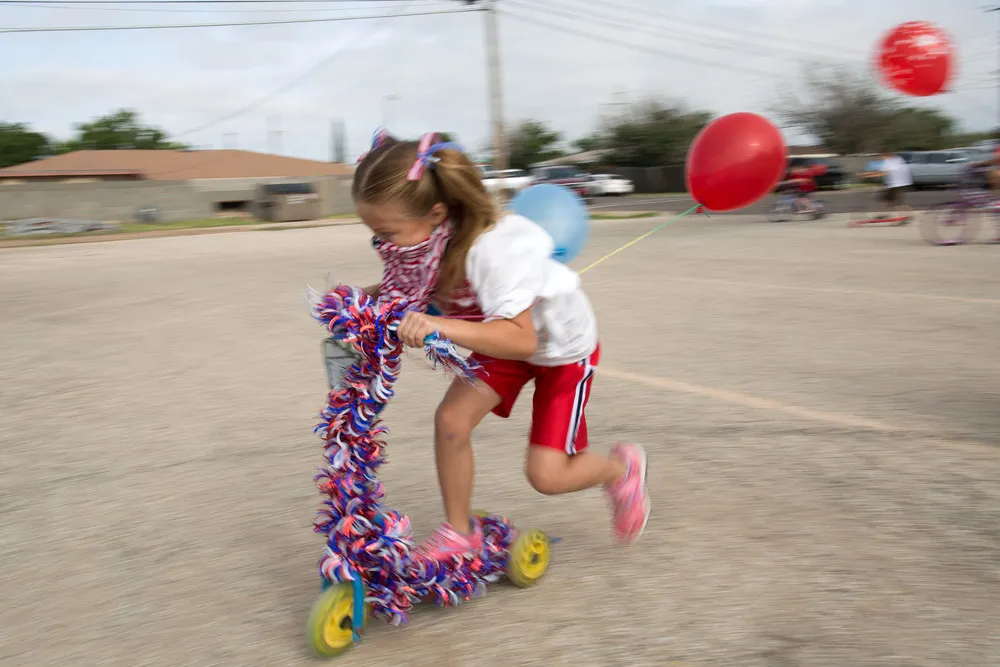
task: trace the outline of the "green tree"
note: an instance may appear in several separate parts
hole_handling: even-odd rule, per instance
[[[51,149],[51,141],[46,135],[31,130],[26,124],[18,123],[0,123],[0,168],[16,165],[32,161],[46,154]]]
[[[881,150],[892,114],[896,111],[896,103],[884,95],[872,82],[870,76],[846,67],[809,65],[804,68],[799,92],[785,91],[775,113],[786,125],[817,137],[829,149],[843,154],[873,152]]]
[[[597,132],[578,138],[571,144],[578,152],[587,152],[604,148],[607,146],[607,138]]]
[[[817,137],[829,149],[844,154],[877,152],[884,149],[897,150],[930,150],[946,148],[962,140],[956,133],[956,122],[940,110],[905,106],[885,93],[874,84],[867,73],[845,67],[812,65],[805,67],[800,94],[785,91],[775,113],[786,125]]]
[[[605,159],[609,164],[619,166],[652,167],[683,163],[689,146],[696,135],[712,118],[711,112],[693,111],[679,105],[668,104],[657,100],[648,100],[635,104],[609,128],[605,142],[608,152]]]
[[[559,133],[551,130],[544,124],[536,121],[528,120],[521,122],[508,136],[509,164],[511,168],[528,169],[534,164],[559,157],[565,154],[559,147],[561,137]]]
[[[937,109],[903,107],[890,114],[885,143],[891,148],[897,150],[933,150],[951,147],[951,142],[957,139],[955,132],[956,126],[955,120]]]
[[[86,149],[93,150],[138,149],[154,150],[169,149],[183,149],[188,147],[168,140],[167,134],[161,129],[143,125],[137,112],[133,110],[121,109],[113,113],[76,126],[77,135],[60,146],[62,152],[67,152]]]

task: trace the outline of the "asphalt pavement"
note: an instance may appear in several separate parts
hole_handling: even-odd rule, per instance
[[[637,195],[626,197],[603,197],[594,201],[590,210],[597,212],[604,210],[625,211],[664,211],[679,212],[693,205],[695,201],[686,195]],[[824,191],[814,194],[815,198],[826,202],[828,213],[866,213],[877,209],[876,200],[879,193],[879,189],[853,189],[837,191]],[[955,193],[947,190],[925,190],[908,192],[905,201],[916,209],[927,209],[954,198]],[[764,215],[776,195],[769,195],[750,207],[726,214],[722,213],[712,215]]]
[[[312,430],[327,393],[319,346],[324,332],[307,314],[303,287],[332,280],[365,285],[381,275],[368,231],[359,224],[0,250],[0,667],[297,667],[320,664],[390,667],[997,667],[1000,650],[1000,344],[1000,247],[981,244],[944,248],[924,244],[913,227],[847,227],[847,216],[769,226],[738,215],[684,218],[609,259],[582,276],[602,331],[602,358],[587,413],[592,449],[603,452],[618,439],[641,441],[648,450],[653,513],[643,540],[627,549],[612,542],[608,508],[600,490],[543,498],[522,475],[531,402],[526,390],[509,421],[488,417],[474,435],[477,474],[474,504],[559,537],[548,574],[534,589],[493,585],[485,597],[451,610],[421,606],[402,629],[373,620],[362,643],[337,661],[324,663],[308,653],[304,623],[320,588],[315,566],[324,546],[310,526],[321,501],[312,479],[323,449]],[[433,413],[448,380],[411,353],[385,418],[390,431],[384,480],[388,504],[410,515],[419,538],[442,519],[432,448]],[[657,220],[595,221],[578,269],[633,240]]]

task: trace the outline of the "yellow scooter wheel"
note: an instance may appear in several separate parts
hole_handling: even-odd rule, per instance
[[[511,546],[508,557],[506,570],[509,580],[519,587],[523,588],[532,586],[538,582],[546,572],[550,559],[551,552],[550,547],[551,541],[544,532],[537,530],[532,530],[519,535]]]
[[[307,624],[307,634],[309,643],[314,652],[321,657],[335,657],[347,651],[354,644],[354,587],[349,583],[337,583],[323,591],[312,607]],[[362,631],[367,625],[369,613],[368,605],[364,604]]]

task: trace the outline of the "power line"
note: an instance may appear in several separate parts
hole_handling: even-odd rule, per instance
[[[633,31],[637,30],[661,37],[693,43],[700,47],[718,50],[726,52],[743,51],[750,53],[754,53],[767,58],[787,60],[790,56],[802,60],[804,53],[796,51],[789,51],[790,55],[781,55],[775,52],[782,50],[748,43],[737,43],[731,40],[727,42],[709,41],[719,39],[718,37],[700,36],[682,32],[674,32],[654,24],[649,26],[619,21],[613,17],[609,19],[601,19],[609,15],[589,13],[585,15],[563,9],[557,8],[553,5],[536,1],[530,5],[521,3],[516,0],[507,1],[526,9],[530,8],[549,13],[557,13],[570,19],[580,21],[592,20],[596,18],[596,23]]]
[[[206,130],[219,124],[238,117],[258,108],[296,86],[309,77],[333,62],[346,51],[358,45],[363,40],[355,39],[333,52],[298,76],[286,82],[281,86],[273,91],[235,110],[208,122],[174,135],[174,137],[182,137]]]
[[[777,39],[789,44],[799,43],[802,48],[813,49],[818,47],[838,52],[846,51],[842,47],[818,43],[813,40],[809,40],[759,31],[742,27],[738,31],[686,18],[655,9],[640,8],[618,2],[601,0],[600,6],[609,9],[619,9],[641,15],[645,21],[649,15],[658,16],[675,23],[687,24],[702,29],[707,29],[725,33],[741,39],[751,36],[773,43]],[[849,49],[856,55],[860,56],[864,53],[856,49]]]
[[[194,5],[219,4],[273,4],[277,5],[288,4],[335,4],[343,2],[361,2],[366,4],[392,2],[399,0],[44,0],[44,4],[65,6],[80,5]],[[1,4],[15,6],[36,4],[37,0],[4,0]]]
[[[443,9],[399,14],[383,14],[375,15],[274,20],[188,24],[158,25],[121,26],[87,26],[22,28],[0,29],[0,34],[101,31],[151,30],[225,27],[322,23],[376,19],[381,18],[394,18],[408,16],[420,16],[469,13],[483,11],[479,9]]]
[[[764,71],[727,63],[702,59],[695,56],[647,46],[614,38],[607,35],[594,34],[563,25],[548,22],[533,16],[528,16],[501,9],[500,13],[505,16],[526,23],[559,31],[565,34],[570,34],[616,45],[626,48],[651,54],[662,56],[695,64],[731,70],[771,78],[782,76],[781,73]]]
[[[777,57],[775,52],[784,52],[799,59],[812,54],[819,45],[810,43],[807,51],[780,44],[786,39],[777,35],[766,36],[768,44],[756,44],[747,40],[746,35],[714,26],[704,26],[697,23],[693,24],[700,29],[708,28],[724,34],[714,35],[696,32],[674,25],[669,28],[658,23],[649,24],[649,16],[642,18],[642,23],[636,24],[639,19],[620,15],[609,15],[608,11],[617,8],[633,11],[637,10],[620,4],[604,2],[603,0],[582,0],[604,9],[603,16],[612,20],[623,19],[630,22],[625,26],[631,29],[642,29],[647,24],[673,39],[678,39],[722,50],[730,50],[737,45],[748,51],[754,51],[766,57]],[[844,49],[828,47],[831,51],[836,51],[840,53],[839,59],[844,57]],[[654,15],[665,17],[670,16],[661,12]],[[677,19],[671,18],[671,23],[677,24]],[[599,11],[587,9],[588,12]]]
[[[296,77],[288,81],[273,91],[235,110],[206,123],[175,135],[177,137],[181,137],[206,130],[214,126],[242,115],[259,107],[294,87],[318,71],[326,67],[347,51],[360,45],[363,40],[362,36],[356,35],[354,39],[349,41]],[[400,16],[413,15],[400,13],[392,16],[383,17],[374,24],[370,33],[363,37],[366,38],[374,33],[391,19]],[[404,0],[409,3],[414,0]]]
[[[358,10],[362,7],[343,7],[339,6],[328,8],[294,8],[276,9],[272,8],[260,9],[251,8],[241,9],[226,8],[218,9],[199,7],[194,7],[182,9],[174,8],[150,8],[130,6],[87,6],[91,3],[78,2],[59,4],[44,1],[14,2],[10,0],[0,0],[0,5],[13,6],[27,8],[119,12],[176,13],[210,13],[269,14],[278,13],[287,14],[292,13],[345,11]],[[426,0],[426,3],[420,7],[454,6],[452,2],[445,0]],[[383,3],[398,3],[404,7],[409,0],[377,0]],[[364,2],[372,0],[344,0],[354,2]],[[138,2],[137,4],[157,4],[150,2]],[[210,1],[203,4],[212,4]]]

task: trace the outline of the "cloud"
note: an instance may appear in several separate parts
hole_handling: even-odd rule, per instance
[[[236,133],[240,147],[266,151],[274,139],[267,131],[280,125],[284,153],[321,159],[330,157],[330,121],[345,120],[351,154],[360,153],[386,110],[394,132],[413,137],[431,128],[453,132],[470,148],[485,145],[490,132],[482,17],[481,13],[372,21],[149,32],[103,32],[5,35],[5,46],[18,56],[0,71],[0,120],[21,121],[58,136],[68,136],[73,124],[121,107],[137,108],[148,121],[175,133],[197,127],[269,94],[328,57],[331,61],[300,84],[249,113],[184,138],[199,145],[221,147],[224,135]],[[590,131],[613,100],[660,96],[721,113],[742,110],[768,112],[780,87],[795,84],[803,61],[833,59],[868,69],[876,39],[894,24],[913,19],[934,20],[953,36],[961,53],[957,93],[915,103],[941,106],[970,129],[985,129],[997,123],[995,15],[985,15],[975,0],[826,0],[613,0],[505,0],[499,7],[524,19],[500,17],[505,116],[510,123],[527,117],[546,121],[572,139]],[[4,8],[6,23],[11,26],[166,22],[176,23],[285,17],[281,14],[203,12],[131,13]],[[610,44],[606,40],[624,41],[659,53],[645,53]],[[289,13],[289,17],[337,15],[331,11]],[[413,12],[427,3],[445,0],[412,0]]]

